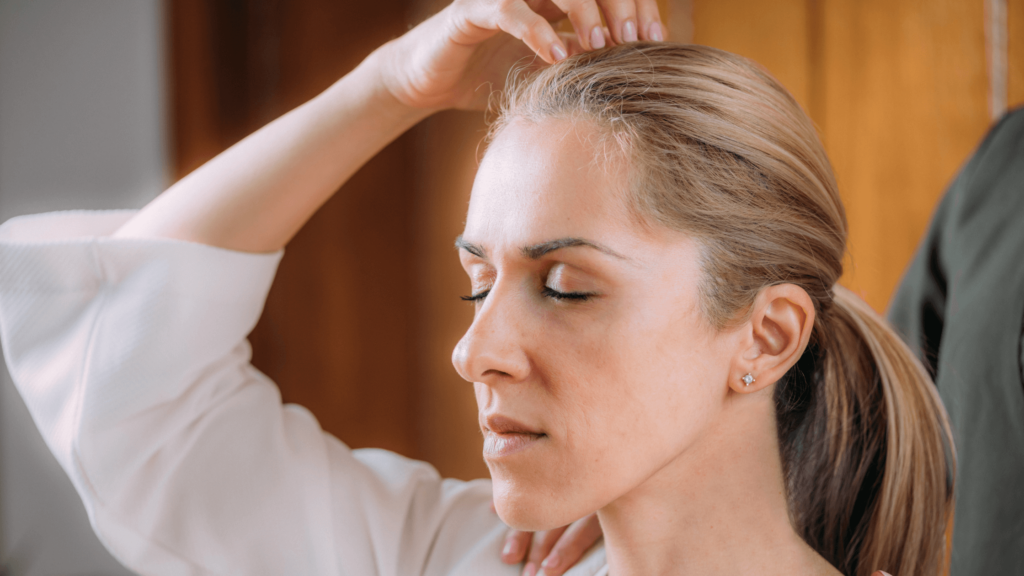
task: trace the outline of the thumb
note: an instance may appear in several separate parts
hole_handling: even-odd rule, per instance
[[[873,573],[872,576],[892,576],[886,572],[880,570]]]

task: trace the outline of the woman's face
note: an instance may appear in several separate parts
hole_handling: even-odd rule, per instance
[[[661,227],[640,225],[626,207],[627,166],[620,154],[602,154],[602,141],[590,124],[551,119],[538,122],[518,119],[503,129],[489,148],[475,179],[464,235],[459,240],[461,262],[471,281],[476,310],[474,321],[454,351],[453,361],[462,378],[474,383],[486,460],[493,479],[496,508],[505,522],[521,529],[544,529],[562,525],[601,508],[643,486],[701,442],[725,399],[730,356],[735,346],[728,333],[718,333],[701,318],[698,296],[700,274],[697,245],[683,234]]]

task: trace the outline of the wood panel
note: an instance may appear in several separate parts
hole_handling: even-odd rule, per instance
[[[435,465],[445,476],[461,478],[488,477],[488,471],[482,459],[482,439],[477,422],[477,410],[472,385],[465,382],[455,371],[450,359],[454,347],[472,321],[473,309],[458,297],[469,292],[469,284],[454,248],[454,240],[462,231],[471,188],[476,171],[478,150],[485,128],[482,115],[477,113],[449,111],[431,118],[417,128],[417,183],[416,216],[418,300],[418,321],[416,359],[417,403],[416,407],[420,456]]]
[[[1011,109],[1017,107],[1024,106],[1024,0],[1007,0],[1007,46],[1008,56],[1007,60],[1008,66],[1008,105]]]
[[[169,60],[170,116],[174,178],[181,178],[224,149],[216,106],[216,75],[213,64],[210,14],[201,1],[180,1],[165,3],[170,40]]]
[[[692,43],[694,34],[693,13],[693,0],[659,0],[659,7],[667,24],[668,30],[668,40],[681,43]]]
[[[884,310],[923,233],[940,196],[989,126],[987,70],[986,66],[983,3],[967,0],[932,1],[928,0],[847,0],[824,3],[822,77],[824,109],[817,114],[824,142],[833,163],[849,217],[851,258],[842,282],[862,295],[875,309]]]
[[[806,110],[811,103],[811,46],[810,21],[811,13],[807,0],[780,0],[769,2],[760,2],[748,0],[693,0],[693,41],[698,44],[712,46],[752,58],[770,70],[787,88]]]
[[[971,0],[789,0],[767,3],[750,0],[694,0],[695,41],[736,52],[762,63],[787,86],[815,122],[832,161],[848,213],[850,229],[850,256],[842,283],[857,291],[875,308],[883,311],[925,228],[940,195],[989,126],[983,2]]]
[[[266,310],[253,338],[261,336],[262,324],[277,326],[284,338],[258,347],[254,339],[254,361],[258,367],[274,368],[271,375],[282,389],[283,399],[310,407],[328,430],[353,447],[383,447],[415,458],[418,454],[413,409],[415,386],[411,376],[413,349],[412,333],[416,312],[413,290],[414,238],[411,227],[414,179],[411,165],[414,139],[407,134],[373,158],[315,215],[290,244]],[[357,65],[372,50],[405,30],[404,15],[408,2],[397,0],[352,3],[317,0],[292,0],[280,14],[280,106],[286,110],[310,99]]]
[[[412,371],[414,321],[412,207],[414,193],[412,147],[415,139],[409,134],[385,149],[347,183],[290,243],[260,321],[251,335],[254,364],[278,383],[285,401],[299,403],[312,410],[324,428],[353,446],[377,446],[417,456]],[[222,2],[179,0],[168,3],[170,11],[175,168],[179,178],[262,124],[317,94],[353,67],[374,48],[405,30],[405,1],[386,0],[370,3],[341,3],[324,0],[226,0]]]

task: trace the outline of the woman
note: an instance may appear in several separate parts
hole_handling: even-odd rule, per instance
[[[145,574],[514,574],[497,560],[505,527],[488,509],[492,499],[502,520],[517,529],[546,530],[598,511],[605,546],[568,574],[867,574],[877,567],[908,575],[938,572],[949,509],[952,466],[944,415],[926,374],[907,349],[867,306],[839,286],[846,233],[844,214],[827,160],[811,124],[785,90],[755,65],[717,50],[660,43],[660,26],[653,2],[602,2],[611,32],[601,32],[598,4],[581,2],[568,11],[577,38],[564,42],[547,21],[563,14],[554,4],[460,0],[372,56],[320,96],[259,131],[184,179],[138,213],[67,213],[15,219],[2,227],[0,323],[12,375],[50,446],[80,492],[100,538],[126,565]],[[281,407],[275,386],[251,366],[245,336],[257,319],[284,244],[344,180],[386,143],[436,109],[483,106],[485,81],[498,83],[524,50],[507,32],[548,63],[561,61],[510,88],[477,176],[458,253],[471,281],[476,317],[452,356],[457,371],[475,387],[492,483],[442,481],[430,467],[381,451],[349,451],[300,407]]]

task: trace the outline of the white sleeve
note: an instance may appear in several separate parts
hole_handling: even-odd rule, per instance
[[[399,575],[460,573],[487,568],[481,573],[514,574],[516,570],[497,561],[503,526],[489,508],[490,482],[442,481],[432,467],[381,450],[352,451],[321,429],[311,413],[297,406],[282,406],[277,387],[251,365],[246,337],[257,321],[281,254],[246,254],[175,240],[109,238],[132,212],[68,212],[16,218],[0,226],[0,335],[11,374],[44,438],[81,495],[100,540],[128,567],[145,574],[305,574]]]

